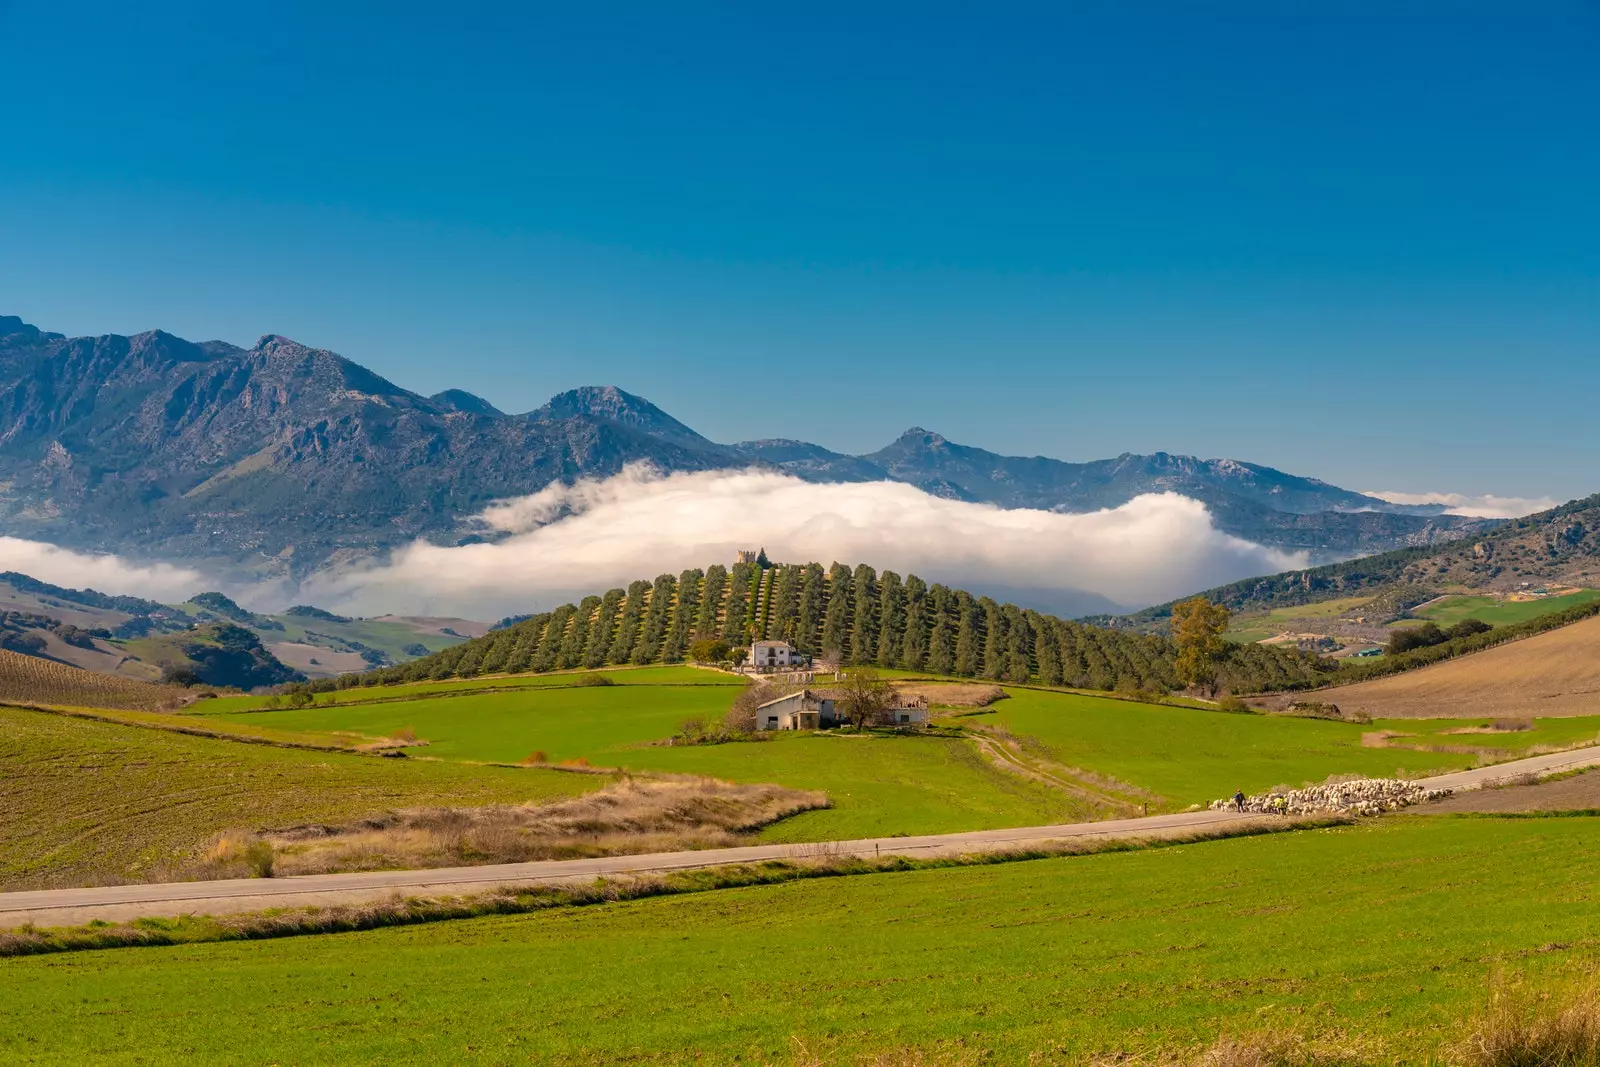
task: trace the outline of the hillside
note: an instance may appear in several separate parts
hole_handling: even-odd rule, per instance
[[[1521,718],[1600,715],[1600,617],[1592,616],[1557,629],[1400,674],[1317,691],[1316,700],[1336,704],[1343,712],[1363,712],[1375,718]],[[1285,699],[1272,700],[1268,706],[1285,703]]]
[[[422,537],[446,544],[472,534],[467,519],[492,501],[534,492],[554,482],[608,476],[639,460],[671,472],[766,466],[821,483],[886,479],[907,482],[942,496],[1019,507],[1088,511],[1123,503],[1144,492],[1176,491],[1207,502],[1222,530],[1255,542],[1314,553],[1318,558],[1440,541],[1483,531],[1490,522],[1439,514],[1439,507],[1399,505],[1255,464],[1154,453],[1084,463],[997,455],[915,428],[876,453],[849,457],[806,442],[768,440],[729,445],[714,443],[643,399],[610,386],[573,389],[527,415],[504,414],[484,399],[453,389],[425,398],[333,353],[269,333],[248,349],[219,341],[191,342],[164,332],[70,338],[0,315],[0,532],[81,548],[228,564],[255,576],[304,576],[340,553],[371,553]]]
[[[1278,610],[1349,598],[1387,598],[1375,608],[1389,617],[1403,617],[1407,609],[1446,593],[1481,590],[1502,595],[1555,583],[1575,588],[1600,587],[1600,498],[1598,494],[1504,524],[1466,540],[1398,550],[1322,566],[1243,580],[1207,590],[1202,594],[1240,614]],[[1124,629],[1151,630],[1163,627],[1173,604],[1168,603],[1123,616],[1098,616],[1084,621]]]
[[[275,615],[253,613],[219,592],[200,593],[184,604],[169,605],[136,597],[107,595],[91,589],[70,589],[14,572],[0,573],[0,647],[105,673],[113,673],[148,681],[160,679],[165,666],[182,657],[170,639],[198,624],[227,623],[250,630],[277,661],[309,677],[330,677],[341,673],[406,662],[487,631],[486,625],[463,619],[407,617],[348,618],[302,604]],[[230,684],[207,677],[209,684]]]
[[[340,678],[342,686],[620,664],[674,663],[685,660],[690,643],[701,636],[719,637],[738,646],[757,636],[789,640],[804,652],[841,662],[1022,682],[1032,679],[1094,690],[1169,691],[1176,687],[1174,646],[1165,638],[1086,626],[890,571],[879,574],[868,566],[779,565],[768,568],[744,563],[662,575],[536,615],[458,646],[402,666]],[[1222,669],[1224,684],[1241,691],[1310,683],[1329,667],[1318,659],[1292,651],[1249,645],[1230,647]]]
[[[84,670],[59,662],[0,649],[0,702],[151,710],[175,707],[191,698],[184,690]]]

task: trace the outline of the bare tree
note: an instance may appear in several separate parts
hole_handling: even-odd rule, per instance
[[[893,691],[889,683],[881,678],[874,669],[853,666],[847,672],[838,688],[837,704],[843,715],[858,728],[881,722],[893,696]]]

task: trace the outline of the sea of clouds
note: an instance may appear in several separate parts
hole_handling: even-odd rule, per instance
[[[1410,493],[1394,491],[1370,491],[1365,494],[1396,504],[1411,505],[1437,504],[1445,506],[1451,514],[1488,518],[1518,518],[1558,506],[1562,501],[1547,497],[1533,498],[1508,497],[1491,494],[1429,493]]]
[[[1202,503],[1171,493],[1140,496],[1119,507],[1078,515],[945,500],[899,482],[816,485],[782,474],[756,470],[663,474],[638,465],[610,479],[559,485],[494,505],[475,518],[485,541],[449,547],[417,542],[378,558],[315,574],[292,591],[273,586],[222,589],[256,610],[272,610],[297,601],[348,614],[451,615],[484,619],[537,610],[636,579],[732,560],[736,549],[764,547],[773,560],[861,563],[1018,599],[1031,591],[1038,606],[1060,610],[1142,606],[1246,576],[1306,566],[1306,558],[1245,541],[1217,530]],[[172,602],[214,586],[193,568],[79,553],[36,542],[0,537],[0,566],[65,586],[134,594]]]
[[[418,612],[483,616],[536,609],[643,577],[731,560],[736,549],[764,547],[773,560],[863,563],[957,586],[1079,594],[1086,604],[1144,605],[1237,578],[1304,566],[1306,558],[1253,544],[1217,531],[1202,503],[1173,494],[1147,494],[1116,508],[1081,515],[1014,509],[943,499],[898,482],[817,485],[783,474],[756,470],[663,474],[638,465],[608,480],[553,485],[533,495],[496,504],[478,518],[492,538],[486,543],[447,547],[418,542],[391,554],[391,558],[317,576],[300,592],[310,602],[360,614]]]

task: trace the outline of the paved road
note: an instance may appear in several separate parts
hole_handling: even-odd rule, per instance
[[[1168,836],[1262,818],[1225,811],[1199,811],[1140,818],[911,837],[897,837],[813,844],[771,845],[573,860],[434,869],[117,886],[25,892],[0,893],[0,928],[31,921],[46,925],[80,924],[97,918],[115,921],[146,917],[255,911],[274,907],[370,901],[400,894],[460,895],[501,886],[586,883],[602,876],[667,872],[728,864],[836,855],[858,857],[892,855],[929,857],[1038,846],[1066,840],[1140,836]],[[1600,745],[1424,779],[1429,788],[1471,789],[1521,773],[1542,774],[1600,764]]]
[[[0,928],[31,921],[49,925],[193,913],[215,914],[289,906],[382,899],[397,893],[447,895],[483,891],[505,885],[585,883],[602,876],[668,872],[728,864],[829,856],[867,857],[885,855],[928,857],[1038,846],[1057,841],[1114,837],[1167,836],[1262,818],[1228,812],[1201,811],[1129,819],[912,837],[896,837],[812,844],[767,845],[587,859],[432,869],[115,886],[74,889],[0,893]]]
[[[1585,748],[1547,754],[1471,770],[1451,773],[1420,780],[1421,784],[1431,788],[1448,788],[1459,791],[1476,788],[1523,774],[1534,773],[1542,775],[1600,765],[1600,745]]]

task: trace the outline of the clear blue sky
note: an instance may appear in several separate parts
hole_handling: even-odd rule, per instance
[[[1571,495],[1600,490],[1600,422],[1591,409],[1600,388],[1600,5],[1593,3],[1089,3],[922,13],[762,15],[749,3],[658,14],[510,16],[470,2],[434,6],[450,16],[383,15],[392,5],[79,5],[0,1],[0,310],[70,334],[151,329],[249,344],[268,331],[337,350],[422,393],[462,386],[516,412],[574,385],[611,382],[646,396],[717,440],[794,435],[848,451],[875,449],[912,423],[1000,451],[1083,459],[1159,449],[1252,459],[1361,488]],[[796,395],[752,403],[751,377],[795,382]]]

